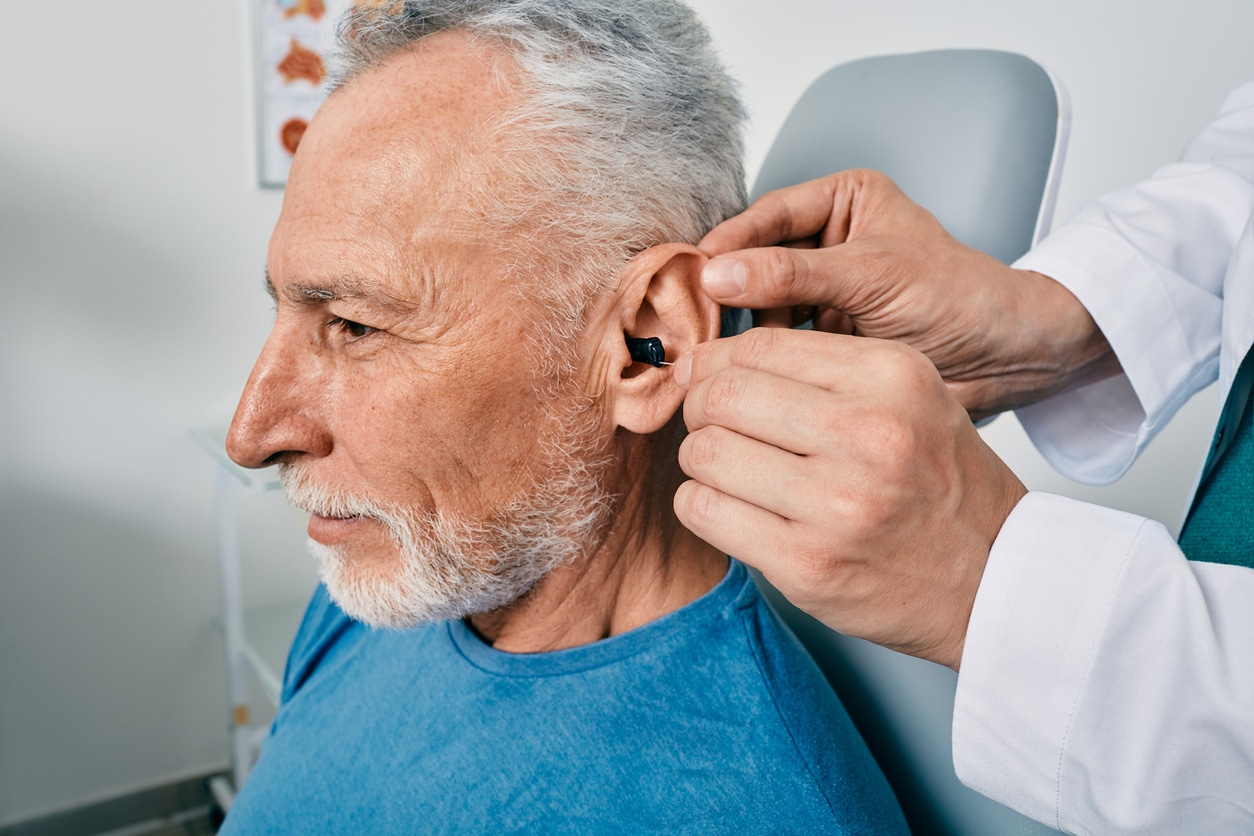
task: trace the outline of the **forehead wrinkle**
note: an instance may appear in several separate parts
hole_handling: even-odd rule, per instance
[[[513,92],[502,89],[501,75],[509,76],[511,55],[481,48],[466,49],[466,33],[435,36],[421,49],[403,52],[349,82],[326,101],[302,143],[302,159],[295,161],[280,222],[284,230],[273,253],[281,301],[308,308],[341,299],[367,299],[393,309],[431,311],[468,307],[479,294],[505,290],[510,272],[501,262],[518,257],[522,242],[502,239],[501,231],[478,213],[477,193],[500,187],[501,167],[493,129]]]

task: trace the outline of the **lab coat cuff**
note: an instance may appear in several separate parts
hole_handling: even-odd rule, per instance
[[[1131,549],[1144,519],[1047,493],[1031,492],[1013,510],[994,542],[970,619],[956,692],[953,726],[954,767],[960,780],[975,790],[1051,826],[1059,828],[1058,803],[1061,770],[1071,725]]]
[[[1193,390],[1179,375],[1189,373],[1181,358],[1191,357],[1191,346],[1175,308],[1155,265],[1126,240],[1099,227],[1074,222],[1063,227],[1014,264],[1015,268],[1035,271],[1055,279],[1076,296],[1093,317],[1123,366],[1122,374],[1016,411],[1029,437],[1053,467],[1073,479],[1088,484],[1105,484],[1124,474],[1143,447]]]

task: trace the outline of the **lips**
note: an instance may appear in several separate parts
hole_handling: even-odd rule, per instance
[[[307,532],[310,538],[324,545],[332,545],[344,541],[368,522],[369,518],[361,516],[356,516],[344,518],[324,517],[317,514],[311,514]]]

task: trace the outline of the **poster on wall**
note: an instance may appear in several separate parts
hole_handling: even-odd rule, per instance
[[[257,7],[257,86],[258,175],[261,186],[281,188],[286,182],[292,159],[309,122],[327,94],[328,75],[336,21],[352,0],[254,0]]]

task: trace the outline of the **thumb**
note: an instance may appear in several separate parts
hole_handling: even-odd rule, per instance
[[[724,306],[757,309],[778,308],[797,305],[823,306],[844,310],[855,278],[851,276],[849,259],[842,245],[820,249],[798,249],[779,247],[740,250],[711,259],[704,267],[701,278],[704,290],[713,299]]]

